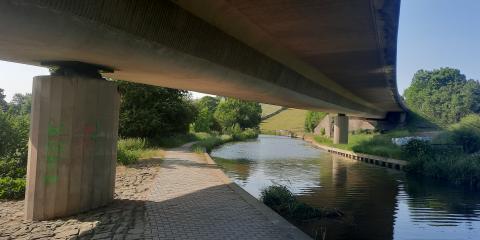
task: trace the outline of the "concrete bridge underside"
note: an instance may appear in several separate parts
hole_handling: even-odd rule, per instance
[[[133,0],[5,0],[0,3],[0,59],[17,62],[38,65],[51,61],[77,61],[105,66],[115,71],[104,76],[118,79],[234,97],[291,107],[342,113],[352,116],[372,118],[384,118],[388,112],[403,112],[396,89],[395,73],[396,44],[399,10],[399,1],[373,0],[297,1],[293,0],[239,1],[214,0],[206,1],[184,0],[173,1]]]
[[[396,89],[395,72],[396,49],[399,9],[399,1],[381,0],[321,0],[317,1],[277,0],[211,0],[207,1],[187,0],[6,0],[0,2],[0,59],[29,64],[61,67],[54,75],[34,78],[27,178],[26,219],[46,219],[70,215],[104,205],[112,200],[117,148],[119,96],[113,83],[102,79],[97,70],[101,68],[103,77],[228,96],[291,107],[338,113],[335,117],[334,142],[342,143],[348,142],[348,116],[376,119],[390,118],[404,111]]]

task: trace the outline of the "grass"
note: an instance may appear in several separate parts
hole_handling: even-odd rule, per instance
[[[251,129],[246,129],[240,132],[229,135],[216,135],[214,134],[206,135],[196,143],[192,145],[192,150],[196,152],[210,152],[216,147],[229,142],[236,141],[243,141],[249,139],[258,138],[258,131]]]
[[[233,141],[233,137],[229,135],[213,135],[209,137],[199,141],[196,143],[192,145],[192,150],[199,153],[208,152],[210,152],[214,148],[223,144]]]
[[[267,116],[270,114],[275,113],[273,112],[277,111],[283,107],[279,106],[273,105],[261,103],[262,113],[262,117]]]
[[[278,130],[286,130],[298,133],[304,132],[304,126],[307,110],[302,110],[289,108],[272,117],[265,120],[260,124],[260,128],[262,133],[267,133],[272,132]]]
[[[396,145],[392,143],[391,139],[401,137],[409,136],[412,134],[406,130],[398,130],[394,131],[391,131],[384,134],[375,133],[367,134],[369,133],[349,134],[349,140],[348,144],[333,144],[332,140],[328,138],[321,136],[314,136],[315,141],[323,145],[329,146],[350,151],[380,156],[384,157],[401,159],[403,157],[401,147]]]
[[[127,165],[136,163],[140,159],[145,159],[155,157],[163,157],[163,150],[158,148],[150,147],[145,139],[137,138],[130,138],[126,139],[120,139],[117,144],[117,162],[123,165]]]

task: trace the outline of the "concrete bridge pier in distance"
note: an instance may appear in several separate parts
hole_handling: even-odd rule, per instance
[[[348,142],[349,122],[349,117],[344,114],[339,114],[336,116],[334,116],[334,130],[333,143],[336,144],[347,144]]]
[[[27,176],[27,185],[25,206],[26,220],[46,220],[75,214],[105,205],[113,200],[115,175],[119,109],[119,95],[115,84],[102,78],[98,71],[99,67],[81,63],[66,62],[59,64],[59,69],[49,76],[39,76],[34,78],[32,94],[32,105]]]

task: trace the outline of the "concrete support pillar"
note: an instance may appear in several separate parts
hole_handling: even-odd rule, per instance
[[[344,114],[338,114],[338,115],[334,117],[334,135],[333,140],[334,144],[347,144],[348,142],[349,121],[348,117]]]
[[[82,75],[67,71],[59,75],[35,77],[33,83],[31,120],[27,177],[27,185],[25,205],[26,216],[27,220],[42,220],[71,215],[102,206],[113,200],[115,176],[117,140],[118,132],[119,96],[115,83],[102,79],[98,76]]]

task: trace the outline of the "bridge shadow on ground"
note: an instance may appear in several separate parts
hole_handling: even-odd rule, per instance
[[[76,222],[80,224],[78,236],[79,239],[99,239],[103,238],[114,239],[143,239],[147,238],[162,239],[295,239],[295,232],[291,233],[291,229],[281,228],[274,223],[263,213],[243,199],[226,184],[222,184],[197,191],[166,200],[153,201],[117,199],[107,206],[62,220],[67,222]],[[86,225],[93,226],[88,230],[84,229]]]

